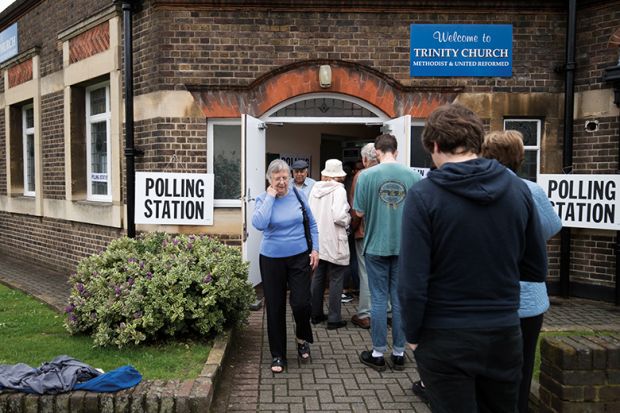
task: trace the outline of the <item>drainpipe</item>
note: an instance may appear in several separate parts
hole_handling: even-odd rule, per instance
[[[573,154],[574,88],[575,54],[576,10],[576,0],[569,0],[567,28],[565,76],[564,129],[563,156],[563,173],[568,174],[573,173]],[[568,298],[570,294],[570,252],[571,230],[567,226],[561,229],[560,282],[560,293],[562,297]]]
[[[122,1],[124,42],[124,65],[125,127],[125,148],[124,152],[126,160],[126,201],[127,223],[126,221],[127,235],[130,238],[135,238],[135,157],[138,153],[134,147],[134,129],[133,92],[133,49],[132,45],[133,41],[132,28],[132,1],[126,0]]]
[[[616,66],[606,68],[602,79],[613,84],[614,96],[614,104],[620,109],[620,55]],[[615,252],[616,260],[615,283],[615,305],[620,307],[620,231],[616,231],[616,241]],[[616,173],[620,174],[620,145],[619,143],[618,154],[618,170]],[[620,142],[620,128],[619,131],[619,137],[618,142]]]

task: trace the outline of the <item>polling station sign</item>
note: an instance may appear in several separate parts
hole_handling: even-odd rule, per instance
[[[619,208],[620,204],[618,194],[620,187],[620,175],[562,175],[544,174],[539,176],[538,183],[545,191],[552,204],[562,221],[563,225],[567,227],[620,230],[620,219]]]
[[[512,25],[506,24],[410,24],[410,76],[415,77],[433,76],[438,77],[512,77]]]
[[[213,225],[213,202],[214,174],[141,172],[136,172],[135,193],[136,204],[135,209],[135,223],[140,224],[205,225]]]

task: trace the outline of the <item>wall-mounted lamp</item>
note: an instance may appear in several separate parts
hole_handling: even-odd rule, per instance
[[[331,87],[332,76],[331,67],[328,65],[321,65],[319,69],[319,81],[320,87],[324,88],[328,88]]]

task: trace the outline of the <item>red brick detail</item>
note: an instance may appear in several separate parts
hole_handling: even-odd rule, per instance
[[[611,48],[616,48],[620,47],[620,28],[618,28],[610,37],[608,42],[608,46]]]
[[[74,63],[101,52],[109,49],[110,43],[109,22],[105,22],[77,36],[69,41],[69,45],[70,63]]]
[[[422,92],[407,88],[377,72],[360,65],[332,63],[332,85],[328,88],[321,88],[318,79],[319,64],[314,61],[304,65],[294,65],[278,69],[254,82],[246,89],[241,88],[222,90],[205,90],[191,92],[207,118],[216,118],[239,117],[242,112],[255,116],[260,116],[282,102],[300,95],[326,92],[347,95],[363,100],[383,111],[388,117],[396,117],[409,114],[415,117],[427,117],[430,112],[442,104],[453,101],[456,96],[455,91],[441,92]]]
[[[33,65],[32,58],[8,69],[8,74],[9,88],[13,87],[26,82],[33,79]]]

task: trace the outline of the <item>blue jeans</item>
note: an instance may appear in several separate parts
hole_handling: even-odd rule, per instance
[[[394,352],[403,352],[405,348],[405,337],[402,329],[400,304],[398,296],[398,256],[380,256],[369,254],[365,254],[365,259],[368,276],[368,281],[371,297],[371,336],[374,350],[384,353],[387,349],[387,315],[388,299],[390,299],[392,306],[392,331],[393,345],[392,347]]]

